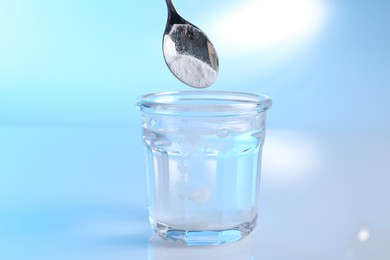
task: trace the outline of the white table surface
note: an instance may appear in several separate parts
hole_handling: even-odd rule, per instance
[[[242,241],[217,247],[201,247],[189,248],[170,244],[153,235],[153,231],[149,227],[146,206],[146,190],[143,151],[138,130],[133,127],[4,127],[0,128],[0,259],[149,259],[153,260],[184,259],[301,259],[352,259],[383,260],[390,259],[390,133],[386,132],[316,132],[268,129],[264,151],[258,225],[252,235]]]

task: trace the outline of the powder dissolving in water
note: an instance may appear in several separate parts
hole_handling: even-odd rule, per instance
[[[166,63],[174,75],[180,80],[188,85],[198,88],[205,88],[211,85],[216,80],[218,72],[209,65],[209,64],[203,61],[199,58],[192,55],[186,54],[185,48],[193,49],[198,46],[189,42],[194,39],[181,39],[189,46],[176,46],[172,38],[175,37],[182,36],[182,30],[187,30],[187,25],[180,25],[174,24],[169,34],[164,36],[164,48],[163,50]],[[207,44],[204,46],[196,42],[202,48],[207,51],[209,50]],[[192,34],[200,33],[200,31],[192,30]],[[199,53],[202,55],[209,55],[206,53]],[[185,50],[180,50],[181,47]]]

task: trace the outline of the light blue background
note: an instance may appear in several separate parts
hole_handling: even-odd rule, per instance
[[[0,8],[0,125],[127,125],[136,120],[137,112],[133,109],[134,101],[138,96],[150,92],[189,89],[174,78],[166,68],[161,54],[161,40],[166,18],[165,1],[44,1],[13,1],[1,0]],[[271,119],[271,127],[323,129],[389,129],[389,89],[390,37],[387,31],[389,5],[388,1],[323,1],[328,10],[323,27],[311,41],[285,61],[272,65],[279,58],[277,49],[269,53],[262,51],[255,53],[232,56],[225,51],[220,53],[220,75],[213,89],[255,91],[270,95],[275,101]],[[181,13],[207,33],[216,22],[212,18],[238,1],[216,1],[176,2]],[[226,43],[217,41],[214,45],[223,47]]]
[[[0,259],[120,259],[131,258],[130,252],[138,248],[137,259],[145,259],[148,255],[145,249],[152,232],[148,229],[142,143],[139,128],[139,114],[135,107],[135,101],[140,95],[152,92],[190,89],[174,78],[167,68],[162,57],[161,40],[166,20],[166,9],[164,1],[130,1],[0,0]],[[273,47],[249,52],[226,48],[229,43],[218,37],[214,29],[219,17],[233,7],[245,2],[240,0],[187,1],[176,0],[176,5],[181,14],[206,32],[219,51],[220,73],[216,83],[209,89],[259,92],[270,96],[275,103],[269,112],[268,127],[270,134],[288,140],[298,135],[278,135],[279,132],[295,133],[322,141],[318,154],[329,155],[334,166],[322,170],[342,169],[343,174],[331,175],[346,186],[355,178],[355,170],[360,171],[359,183],[351,190],[337,186],[331,196],[335,201],[347,194],[345,201],[353,209],[343,211],[343,205],[329,206],[329,211],[342,212],[336,226],[339,230],[347,225],[362,203],[367,211],[382,209],[382,218],[373,218],[372,224],[389,229],[389,222],[385,218],[390,212],[388,205],[362,202],[358,188],[371,178],[370,190],[385,190],[389,180],[388,155],[388,143],[390,127],[390,15],[390,2],[382,0],[365,1],[359,0],[321,1],[326,9],[323,24],[309,39],[286,51],[287,41]],[[276,185],[265,171],[262,199],[264,211],[263,219],[268,225],[260,226],[260,230],[285,237],[288,227],[278,226],[284,213],[276,210],[271,206],[286,202],[285,210],[294,215],[294,207],[282,199],[289,196],[295,202],[307,197],[313,187],[322,187],[322,178],[303,184]],[[364,158],[364,154],[375,152],[380,155],[372,158],[377,168],[348,168],[357,158]],[[324,197],[328,190],[319,189],[315,202],[326,204]],[[372,192],[369,201],[381,202],[386,196]],[[302,237],[312,235],[308,226],[306,231],[292,229],[290,234],[302,232]],[[339,259],[331,249],[322,255],[330,259]],[[280,152],[274,142],[270,142],[270,151]],[[312,217],[303,210],[307,223]],[[373,145],[364,139],[375,137]],[[329,233],[323,241],[333,241]],[[341,237],[360,224],[353,225]],[[274,212],[279,218],[266,215]],[[283,258],[283,253],[275,249],[279,256]],[[332,156],[334,149],[339,156]],[[333,243],[325,242],[332,249]]]

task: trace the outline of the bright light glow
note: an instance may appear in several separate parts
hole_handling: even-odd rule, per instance
[[[285,183],[298,182],[306,180],[314,174],[319,167],[320,159],[319,151],[316,147],[315,142],[305,135],[299,133],[283,131],[270,131],[266,137],[265,145],[263,153],[263,158],[262,175],[269,180],[280,183]]]
[[[244,2],[239,1],[239,4],[227,12],[222,14],[222,17],[217,17],[217,20],[214,34],[223,45],[228,46],[233,53],[250,52],[283,44],[289,46],[306,40],[319,30],[324,21],[325,13],[325,8],[322,0],[249,0]]]
[[[368,228],[361,228],[359,232],[358,231],[357,239],[362,242],[363,242],[367,241],[370,237],[370,232]]]

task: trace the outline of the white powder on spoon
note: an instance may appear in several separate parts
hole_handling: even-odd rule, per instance
[[[166,36],[164,38],[164,54],[165,60],[168,66],[174,75],[180,80],[186,84],[193,87],[198,88],[205,88],[210,86],[216,79],[218,74],[210,65],[203,61],[193,56],[177,52],[175,44],[170,37]]]
[[[217,72],[214,70],[207,64],[189,55],[179,55],[173,56],[171,60],[166,60],[171,70],[176,76],[179,79],[185,83],[191,86],[199,88],[205,88],[211,85],[215,80],[217,76]]]

